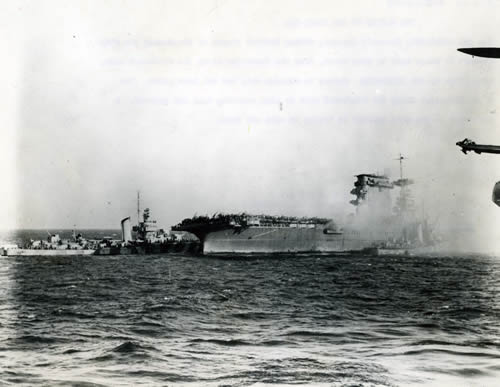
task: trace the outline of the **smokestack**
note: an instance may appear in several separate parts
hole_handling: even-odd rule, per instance
[[[122,240],[122,241],[126,243],[132,241],[131,224],[130,217],[128,217],[121,220]]]

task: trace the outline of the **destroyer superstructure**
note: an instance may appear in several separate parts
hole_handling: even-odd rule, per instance
[[[137,225],[132,227],[131,222],[131,218],[127,217],[121,220],[122,239],[115,241],[108,240],[101,243],[95,253],[97,255],[123,255],[168,253],[172,252],[183,253],[191,253],[198,252],[199,248],[199,242],[195,239],[188,238],[182,233],[176,233],[164,230],[157,226],[157,221],[151,218],[151,213],[149,208],[144,208],[141,221],[140,214],[140,195],[138,191],[137,198]]]
[[[73,234],[71,239],[61,239],[59,235],[48,232],[48,236],[46,240],[34,240],[32,239],[21,247],[16,244],[12,244],[0,246],[0,255],[9,256],[74,256],[93,255],[97,247],[97,241],[84,238],[82,234],[73,230]]]

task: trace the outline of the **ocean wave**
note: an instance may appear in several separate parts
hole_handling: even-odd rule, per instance
[[[25,344],[48,344],[63,343],[67,343],[72,341],[71,339],[66,337],[46,336],[28,334],[28,335],[19,336],[14,339],[16,343],[20,345]]]
[[[245,320],[254,321],[262,320],[271,319],[277,316],[276,313],[270,312],[235,312],[231,314],[232,317],[241,319]]]
[[[461,351],[443,348],[424,348],[420,349],[407,350],[401,353],[401,355],[409,356],[422,355],[430,353],[437,354],[441,353],[455,356],[466,357],[474,357],[494,359],[500,359],[500,353],[493,353],[473,351]]]
[[[345,335],[344,333],[336,332],[313,331],[311,330],[294,330],[282,334],[282,335],[287,336],[295,336],[316,337],[344,337]]]
[[[154,346],[141,344],[131,341],[126,341],[111,349],[112,352],[119,353],[135,353],[139,352],[152,351],[152,350],[157,351],[157,350]]]
[[[254,345],[250,342],[245,340],[239,339],[207,339],[197,338],[189,341],[192,344],[204,343],[221,345],[222,346],[247,346]]]

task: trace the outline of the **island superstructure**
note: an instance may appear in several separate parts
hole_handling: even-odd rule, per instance
[[[342,225],[333,219],[313,217],[301,217],[242,214],[217,214],[211,217],[205,216],[197,216],[185,219],[171,229],[190,232],[196,235],[201,242],[204,254],[243,253],[332,252],[358,252],[367,249],[380,248],[409,249],[426,246],[432,243],[429,227],[425,219],[418,217],[414,208],[409,187],[414,182],[402,176],[402,162],[404,158],[400,155],[401,171],[400,179],[392,182],[386,175],[376,174],[358,174],[351,193],[356,197],[351,202],[356,208],[355,213]],[[400,190],[395,207],[392,203],[390,192],[396,188]]]

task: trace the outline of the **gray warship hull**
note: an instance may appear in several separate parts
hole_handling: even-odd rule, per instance
[[[182,254],[191,254],[198,253],[200,249],[199,242],[197,241],[187,241],[185,242],[172,242],[159,244],[142,244],[123,246],[100,247],[95,251],[94,255],[104,256],[107,255],[138,255],[161,254],[173,253]]]
[[[285,228],[263,227],[252,227],[242,230],[228,229],[209,232],[203,239],[203,254],[212,254],[236,253],[245,254],[255,253],[320,252],[340,253],[345,252],[359,252],[365,249],[386,244],[390,241],[394,240],[400,235],[395,231],[371,231],[359,232],[354,230],[333,234],[326,233],[323,228]]]
[[[7,256],[48,256],[52,257],[59,256],[84,256],[93,255],[96,251],[93,249],[80,249],[76,250],[60,249],[29,249],[11,248],[6,249],[0,249],[0,255]]]

